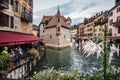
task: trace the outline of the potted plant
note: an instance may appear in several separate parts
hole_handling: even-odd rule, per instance
[[[12,62],[12,57],[11,59],[10,55],[0,55],[0,71],[4,71],[9,69]]]
[[[38,56],[38,52],[35,48],[31,48],[29,52],[32,57],[35,58]]]

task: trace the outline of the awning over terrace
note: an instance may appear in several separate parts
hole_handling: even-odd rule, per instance
[[[40,41],[42,41],[42,39],[31,34],[18,33],[12,32],[0,32],[0,46],[5,46],[14,45],[25,44],[30,43],[34,43]]]

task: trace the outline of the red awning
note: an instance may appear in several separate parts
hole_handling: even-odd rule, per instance
[[[42,39],[35,36],[31,34],[15,33],[9,32],[0,32],[0,46],[9,45],[22,44],[30,43],[34,43],[40,41],[42,41]]]

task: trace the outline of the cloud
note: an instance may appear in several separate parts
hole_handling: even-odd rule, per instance
[[[96,13],[101,11],[108,10],[111,8],[112,8],[113,4],[113,0],[109,0],[109,4],[108,1],[102,0],[67,0],[65,3],[64,0],[61,0],[64,2],[60,4],[60,10],[62,14],[63,15],[67,17],[68,16],[70,16],[72,18],[73,24],[75,24],[81,22],[83,22],[81,21],[85,18],[83,17],[89,17]],[[49,3],[43,4],[48,7],[45,7],[44,8],[42,3],[41,3],[42,5],[43,9],[36,10],[34,13],[34,22],[35,24],[39,24],[44,14],[45,15],[55,15],[57,11],[58,6],[57,4],[53,3],[51,3],[56,5],[53,5],[49,6],[49,7],[47,5]],[[49,2],[51,1],[46,0]],[[38,1],[40,0],[36,0]],[[59,0],[55,0],[57,1]]]

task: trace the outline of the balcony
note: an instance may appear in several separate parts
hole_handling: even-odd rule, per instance
[[[5,0],[0,0],[0,10],[4,9],[8,9],[9,7],[9,5],[7,1]]]
[[[100,25],[104,25],[104,24],[108,23],[108,19],[106,18],[107,19],[103,19],[100,24]]]
[[[114,22],[113,25],[116,27],[120,27],[120,21],[116,21],[118,22]]]
[[[21,19],[26,22],[32,22],[32,15],[31,14],[26,12],[22,12]]]

